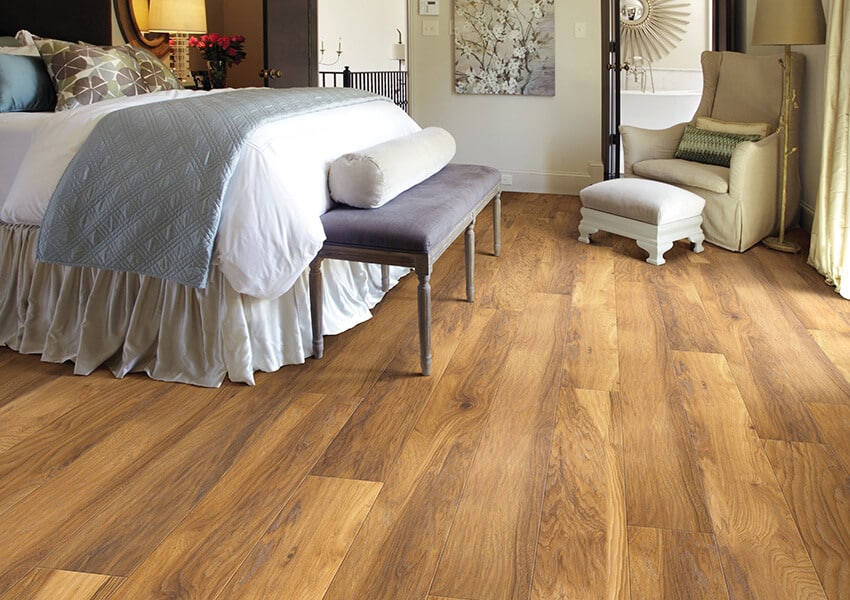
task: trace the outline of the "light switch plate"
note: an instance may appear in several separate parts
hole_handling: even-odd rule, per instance
[[[425,16],[439,16],[439,0],[419,0],[419,14]]]

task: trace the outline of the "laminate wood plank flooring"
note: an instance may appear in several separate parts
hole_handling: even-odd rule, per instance
[[[850,505],[847,501],[850,496],[850,478],[824,445],[768,440],[764,444],[766,453],[769,458],[828,598],[837,599],[850,597]]]
[[[40,568],[36,568],[31,571],[4,595],[0,596],[0,600],[19,600],[25,598],[29,600],[94,600],[117,589],[123,583],[123,578],[104,575],[66,571],[59,571]]]
[[[639,527],[628,527],[628,543],[631,600],[665,598],[681,600],[721,600],[729,598],[713,535],[702,533]]]
[[[720,354],[676,353],[676,368],[703,479],[710,514],[730,595],[736,598],[761,598],[773,600],[826,597],[792,515],[788,508],[762,445],[753,428],[746,409],[725,359]]]
[[[623,472],[621,411],[618,394],[608,392],[562,388],[548,470],[531,594],[532,600],[547,600],[555,598],[590,598],[625,599],[629,597],[627,540]]]
[[[580,200],[569,196],[503,193],[503,255],[492,257],[492,224],[482,216],[477,225],[476,302],[466,303],[462,238],[440,258],[432,275],[434,368],[430,378],[419,375],[415,277],[405,276],[360,326],[326,338],[325,357],[256,376],[256,387],[226,382],[217,390],[152,381],[140,374],[117,380],[104,368],[82,378],[72,368],[0,348],[0,600],[89,600],[279,598],[341,600],[843,599],[850,588],[850,354],[850,306],[806,262],[806,233],[788,232],[805,249],[793,256],[759,246],[737,254],[709,245],[697,255],[684,240],[676,243],[660,268],[648,264],[633,240],[602,232],[588,245],[577,242]]]
[[[629,525],[691,531],[711,531],[691,440],[681,404],[677,402],[677,390],[671,350],[667,345],[664,323],[657,298],[651,285],[643,283],[624,283],[617,286],[618,331],[623,415],[627,519]]]
[[[576,258],[574,264],[576,269],[575,282],[571,294],[571,304],[568,324],[567,359],[564,366],[565,370],[564,384],[576,388],[615,391],[619,389],[619,365],[616,314],[616,299],[615,290],[610,284],[614,270],[614,262],[610,252],[587,252]]]

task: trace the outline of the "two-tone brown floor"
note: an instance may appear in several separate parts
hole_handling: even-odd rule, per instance
[[[227,384],[217,391],[151,381],[140,375],[117,381],[102,370],[89,377],[72,377],[70,368],[0,349],[0,598],[92,599],[183,598],[328,600],[675,599],[850,599],[850,303],[839,298],[803,258],[756,247],[741,256],[709,245],[697,256],[682,241],[666,254],[667,265],[653,268],[632,241],[599,232],[592,246],[577,243],[578,198],[505,193],[502,257],[488,255],[492,240],[486,218],[479,222],[475,304],[465,303],[462,240],[437,263],[433,284],[433,376],[419,377],[414,277],[409,277],[377,307],[374,319],[345,334],[327,338],[325,358],[260,376],[256,387]]]

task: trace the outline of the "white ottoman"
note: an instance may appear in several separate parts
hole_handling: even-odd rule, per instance
[[[590,244],[590,234],[602,230],[636,240],[637,245],[649,253],[648,262],[654,265],[665,264],[663,254],[672,247],[676,240],[687,238],[694,244],[693,250],[698,253],[703,251],[702,212],[705,202],[703,198],[686,190],[667,184],[651,180],[634,178],[623,178],[609,180],[590,185],[580,191],[582,221],[579,225],[579,241]]]

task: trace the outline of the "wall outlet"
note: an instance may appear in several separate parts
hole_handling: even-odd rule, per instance
[[[583,22],[575,22],[574,27],[574,33],[576,38],[587,38],[587,24]]]
[[[512,174],[501,174],[501,181],[502,185],[507,186],[511,186],[512,184]]]
[[[439,21],[435,19],[427,19],[422,21],[422,32],[423,36],[439,36]]]

